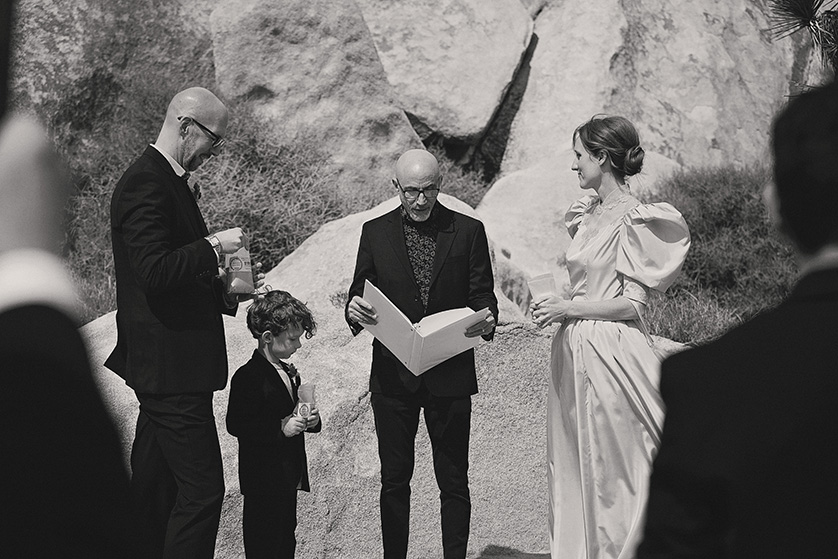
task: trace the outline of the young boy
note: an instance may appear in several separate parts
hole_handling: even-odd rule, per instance
[[[247,311],[247,326],[259,343],[250,360],[236,371],[232,379],[226,421],[228,431],[239,440],[239,474],[241,491],[244,496],[243,531],[245,552],[248,559],[271,558],[293,559],[296,545],[295,537],[297,490],[310,491],[303,432],[318,432],[322,429],[319,412],[313,407],[307,419],[294,414],[300,378],[293,366],[285,362],[301,345],[301,336],[309,338],[315,334],[316,324],[308,308],[285,291],[271,291],[256,299]]]

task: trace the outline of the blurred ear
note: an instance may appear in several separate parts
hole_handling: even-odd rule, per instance
[[[260,339],[265,345],[270,345],[268,344],[272,343],[273,338],[273,334],[268,330],[267,330],[261,334]]]
[[[64,246],[67,202],[72,189],[69,168],[63,158],[55,151],[44,127],[37,121],[29,117],[11,116],[0,122],[0,253],[6,250],[25,248],[32,248],[46,250],[58,255],[63,254]]]
[[[764,186],[762,192],[762,202],[769,215],[770,221],[775,228],[782,231],[782,220],[780,212],[779,202],[776,191],[776,186],[773,180],[769,180]]]

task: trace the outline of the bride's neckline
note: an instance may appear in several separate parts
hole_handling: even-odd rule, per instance
[[[598,196],[593,209],[594,214],[598,215],[615,208],[629,199],[633,198],[629,190],[618,189],[611,192],[604,198]]]

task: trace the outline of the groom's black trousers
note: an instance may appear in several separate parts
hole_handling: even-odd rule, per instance
[[[207,393],[162,395],[137,393],[140,409],[131,457],[132,472],[131,489],[136,513],[140,522],[146,548],[142,555],[147,558],[180,559],[212,559],[225,491],[222,461],[212,403],[212,391]]]

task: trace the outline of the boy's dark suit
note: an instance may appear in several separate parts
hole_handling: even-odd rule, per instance
[[[407,553],[410,503],[410,484],[415,460],[414,445],[420,411],[423,407],[430,438],[435,449],[446,449],[434,452],[435,472],[441,495],[441,522],[445,557],[465,557],[469,532],[471,504],[467,478],[471,407],[470,397],[478,391],[473,349],[449,359],[416,377],[378,341],[373,340],[370,383],[371,400],[375,418],[382,472],[381,517],[385,557],[405,557]],[[450,309],[468,307],[474,310],[489,308],[497,320],[498,309],[487,239],[483,225],[477,220],[449,209],[436,202],[429,220],[436,220],[438,230],[427,307],[423,308],[419,287],[415,280],[406,245],[401,207],[363,225],[353,281],[348,294],[349,302],[355,296],[363,296],[364,283],[367,279],[377,287],[414,323],[431,314]],[[347,322],[355,335],[363,328],[347,318]]]
[[[246,551],[249,559],[260,554],[253,551],[263,547],[281,550],[280,557],[293,556],[296,519],[296,493],[298,489],[306,491],[310,490],[305,449],[305,439],[303,434],[288,438],[282,433],[281,420],[292,414],[296,405],[299,377],[291,378],[294,398],[289,392],[278,370],[257,350],[250,360],[235,372],[231,382],[226,422],[229,433],[238,438],[239,448],[239,475],[241,491],[245,498],[244,526]],[[276,537],[273,545],[259,536],[272,537]],[[319,432],[322,427],[322,422],[308,431]],[[263,524],[272,518],[274,522]]]
[[[832,557],[838,553],[838,381],[838,268],[811,272],[801,278],[786,302],[707,345],[674,356],[663,362],[661,390],[667,409],[661,445],[653,466],[645,536],[636,556],[640,559],[680,557],[703,558],[749,558]]]
[[[212,393],[227,386],[227,358],[222,313],[235,314],[236,306],[226,307],[222,282],[218,277],[218,257],[205,237],[208,232],[193,195],[184,179],[177,176],[167,160],[155,147],[150,147],[127,169],[116,186],[111,203],[111,228],[117,291],[117,345],[104,364],[121,376],[137,395],[140,407],[132,453],[132,488],[149,555],[212,557],[224,493],[223,468],[212,406]]]

